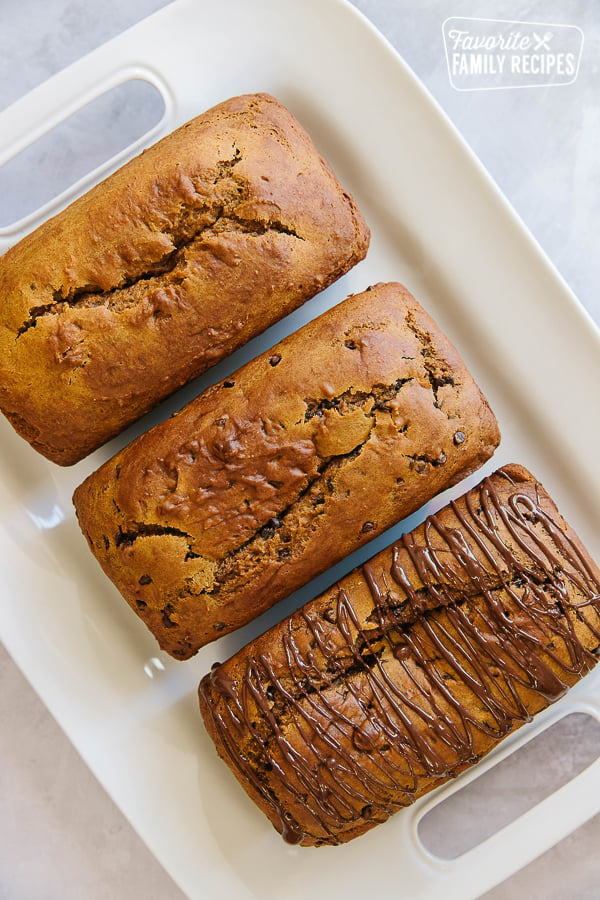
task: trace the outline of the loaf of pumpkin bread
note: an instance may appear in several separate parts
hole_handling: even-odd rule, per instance
[[[510,465],[494,474],[252,643],[203,678],[199,692],[202,715],[218,751],[248,793],[288,841],[305,845],[338,844],[356,837],[477,761],[505,736],[554,701],[596,664],[600,642],[600,572],[537,479],[520,466]]]
[[[101,566],[168,653],[182,660],[194,654],[201,646],[247,622],[478,467],[491,456],[500,438],[495,418],[457,352],[403,286],[383,283],[338,305],[199,396],[175,416],[151,429],[107,462],[75,491],[74,500],[80,524]]]
[[[0,408],[20,434],[45,456],[62,465],[72,464],[108,440],[174,390],[201,373],[335,280],[366,255],[370,232],[356,207],[293,115],[269,95],[259,94],[231,98],[191,121],[150,148],[9,250],[0,260]]]

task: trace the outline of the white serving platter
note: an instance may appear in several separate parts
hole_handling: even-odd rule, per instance
[[[507,828],[452,862],[433,857],[420,843],[416,825],[427,810],[562,716],[578,710],[600,719],[600,673],[592,674],[556,706],[515,734],[478,767],[348,846],[315,850],[287,847],[217,759],[198,714],[195,688],[214,660],[226,658],[241,645],[469,485],[463,483],[245,629],[202,650],[194,660],[179,664],[157,650],[155,642],[101,573],[77,527],[71,503],[72,489],[120,446],[211,383],[352,292],[380,280],[402,280],[456,343],[498,416],[504,437],[499,451],[471,483],[503,462],[520,461],[542,479],[595,557],[600,560],[600,474],[595,452],[600,443],[596,393],[600,378],[600,334],[456,131],[392,48],[360,14],[344,0],[178,0],[63,71],[0,114],[0,164],[77,109],[115,85],[132,78],[147,79],[163,94],[166,114],[150,135],[25,220],[0,232],[0,252],[139,149],[220,100],[242,92],[269,90],[295,113],[358,202],[374,234],[368,258],[342,280],[170,400],[120,438],[69,470],[58,469],[28,448],[2,419],[0,428],[0,638],[89,766],[175,881],[191,899],[334,900],[380,890],[400,898],[474,898],[540,854],[600,810],[600,760]]]

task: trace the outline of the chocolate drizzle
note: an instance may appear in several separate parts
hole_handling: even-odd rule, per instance
[[[230,765],[278,817],[284,838],[291,843],[337,843],[361,832],[482,756],[512,729],[561,696],[566,689],[594,666],[600,639],[600,583],[598,573],[545,494],[541,501],[535,481],[514,482],[511,467],[500,471],[369,562],[323,597],[308,605],[249,648],[243,672],[238,654],[231,664],[216,667],[202,682],[201,692]]]

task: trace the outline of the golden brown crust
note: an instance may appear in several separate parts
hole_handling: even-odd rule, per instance
[[[340,304],[193,401],[177,415],[140,437],[86,480],[73,496],[80,523],[100,564],[166,651],[179,658],[188,658],[206,643],[242,625],[478,467],[491,456],[500,438],[495,418],[456,351],[406,289],[396,284],[382,284]]]
[[[76,462],[147,411],[168,394],[202,372],[335,280],[366,255],[370,232],[351,198],[342,188],[296,119],[269,94],[235,97],[197,117],[143,153],[8,251],[0,261],[0,407],[19,433],[48,458],[65,465]]]
[[[204,678],[199,689],[201,712],[218,751],[249,795],[287,839],[307,846],[347,842],[476,762],[509,733],[560,696],[595,665],[600,644],[600,572],[539,482],[521,466],[511,465],[499,471],[249,645]]]

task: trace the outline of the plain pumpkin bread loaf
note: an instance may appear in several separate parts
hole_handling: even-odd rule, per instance
[[[17,244],[0,259],[0,407],[17,431],[45,456],[60,464],[72,464],[108,440],[178,387],[191,380],[335,280],[366,255],[370,233],[357,208],[293,115],[268,94],[240,96],[219,104],[161,140]]]

